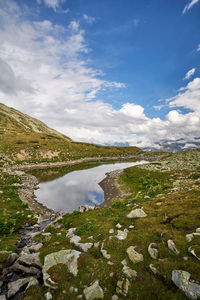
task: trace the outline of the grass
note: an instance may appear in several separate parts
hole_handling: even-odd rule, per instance
[[[199,261],[189,254],[187,248],[192,245],[200,246],[200,238],[196,237],[189,244],[185,238],[186,234],[194,232],[200,225],[200,213],[199,170],[173,170],[159,173],[156,169],[152,170],[136,167],[132,167],[123,172],[120,179],[121,188],[128,194],[121,199],[113,201],[112,206],[108,208],[93,210],[84,213],[76,212],[64,215],[62,219],[58,221],[61,227],[53,230],[51,237],[37,236],[37,240],[43,241],[43,246],[41,250],[41,257],[42,263],[46,254],[65,249],[74,249],[66,235],[67,229],[77,227],[76,233],[81,237],[81,242],[104,242],[104,247],[111,256],[112,265],[108,265],[106,260],[102,255],[99,248],[91,248],[88,252],[81,255],[78,263],[79,271],[77,277],[72,277],[65,265],[58,265],[49,270],[52,279],[58,282],[58,289],[50,291],[55,299],[76,299],[78,295],[83,293],[84,287],[90,285],[94,280],[99,279],[100,286],[104,289],[104,299],[110,299],[115,292],[117,281],[124,278],[121,261],[126,258],[129,267],[137,271],[138,277],[134,280],[130,280],[131,285],[126,299],[151,299],[178,300],[187,299],[184,295],[171,281],[172,270],[178,269],[187,271],[191,273],[192,279],[197,280],[200,276]],[[114,236],[117,232],[116,223],[122,224],[122,230],[133,224],[135,228],[129,230],[127,239],[120,241],[115,238],[109,239],[109,229],[114,228]],[[145,261],[134,265],[127,256],[126,249],[130,246],[135,246],[137,251],[143,254]],[[144,209],[148,216],[142,219],[129,219],[125,216],[134,208],[136,204]],[[157,243],[159,254],[159,260],[151,260],[147,250],[150,243]],[[171,238],[180,252],[179,256],[171,253],[167,246],[167,242]],[[32,290],[28,289],[21,299],[32,299]],[[48,289],[44,287],[36,287],[41,298]],[[178,217],[172,218],[171,222],[165,224],[166,218],[184,213]],[[149,267],[152,263],[157,270],[157,275],[153,274]],[[78,288],[78,293],[68,291],[72,286]]]
[[[27,204],[22,203],[19,197],[15,184],[20,184],[21,182],[19,177],[10,175],[6,173],[2,172],[0,175],[0,207],[1,205],[0,214],[0,250],[15,251],[17,242],[20,238],[18,231],[26,222],[32,224],[34,221],[33,215],[28,208]]]

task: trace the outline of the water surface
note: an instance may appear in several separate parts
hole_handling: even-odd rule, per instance
[[[102,189],[98,184],[100,182],[106,177],[106,173],[116,170],[121,169],[127,168],[135,165],[147,163],[144,161],[140,161],[138,162],[131,162],[117,163],[105,164],[89,168],[90,169],[79,170],[73,171],[64,175],[64,176],[52,180],[52,172],[50,177],[50,181],[43,182],[39,184],[39,189],[35,192],[38,202],[42,203],[49,208],[57,212],[72,212],[77,209],[82,205],[100,205],[104,200],[104,193]]]

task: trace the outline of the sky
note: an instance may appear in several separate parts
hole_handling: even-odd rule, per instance
[[[141,147],[159,147],[159,143],[164,140],[183,140],[189,144],[200,139],[200,0],[55,0],[0,0],[0,102],[12,107],[41,120],[51,127],[63,133],[76,141],[90,142],[104,145],[125,144]]]

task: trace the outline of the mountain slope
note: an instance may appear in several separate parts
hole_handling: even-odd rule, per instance
[[[25,114],[24,114],[17,110],[13,108],[8,107],[0,102],[0,131],[5,131],[9,130],[10,131],[18,132],[24,133],[22,132],[33,133],[50,134],[59,137],[67,139],[71,142],[71,139],[61,134],[55,130],[50,128],[42,122]]]
[[[105,147],[91,144],[74,142],[68,137],[50,128],[40,121],[22,113],[15,109],[8,107],[4,104],[0,104],[0,164],[9,163],[29,163],[52,162],[68,161],[88,157],[99,157],[128,156],[137,154],[143,154],[144,152],[136,147]]]

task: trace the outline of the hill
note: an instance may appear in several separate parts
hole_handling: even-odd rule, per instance
[[[105,147],[86,143],[74,142],[68,137],[50,128],[42,122],[18,111],[3,104],[0,104],[0,164],[9,163],[29,163],[52,162],[57,162],[73,160],[88,157],[100,157],[127,156],[145,153],[136,147],[117,147],[107,146]]]

